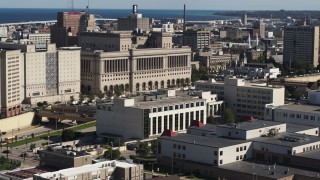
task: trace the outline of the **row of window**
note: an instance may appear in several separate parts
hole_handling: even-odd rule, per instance
[[[156,108],[152,108],[152,113],[160,112],[165,111],[175,110],[187,108],[194,107],[204,106],[204,102],[202,100],[202,102],[188,103],[178,105],[174,105],[173,107],[173,105],[161,107]],[[151,114],[151,109],[149,111]]]
[[[316,119],[316,117],[312,115],[308,116],[310,115],[293,114],[289,114],[290,119],[291,118],[302,119],[306,120],[311,119],[309,120],[314,120],[318,119],[316,120],[320,121],[320,117],[319,115]],[[277,112],[277,116],[280,117],[288,117],[288,113],[285,113]]]
[[[173,144],[173,148],[175,149],[179,149],[186,150],[186,146],[182,145]]]
[[[236,150],[236,152],[243,151],[244,151],[248,148],[245,146],[242,147],[241,145],[241,147],[237,147]]]

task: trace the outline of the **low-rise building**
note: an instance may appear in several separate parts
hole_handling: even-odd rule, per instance
[[[237,179],[228,174],[232,172],[244,176],[252,176],[252,172],[249,173],[237,168],[231,169],[226,167],[258,161],[275,165],[281,163],[289,167],[293,166],[297,168],[297,172],[289,175],[292,177],[307,177],[316,175],[314,173],[304,172],[303,168],[312,168],[318,171],[320,167],[313,167],[315,164],[320,162],[317,155],[320,150],[320,138],[314,127],[310,126],[301,126],[279,122],[256,120],[234,124],[218,125],[203,124],[198,121],[193,121],[186,134],[177,134],[168,130],[163,133],[158,139],[158,159],[160,164],[170,167],[175,171],[184,172],[191,172],[209,177],[216,177],[232,179]],[[269,175],[262,172],[254,175],[262,179]],[[285,173],[289,174],[289,170]]]
[[[124,141],[131,139],[145,139],[157,137],[165,130],[170,129],[176,132],[184,132],[190,124],[192,120],[198,120],[205,124],[206,122],[208,112],[214,116],[219,116],[223,108],[223,102],[215,99],[216,96],[204,93],[199,96],[180,95],[176,95],[174,90],[168,90],[166,94],[156,94],[147,96],[141,97],[126,99],[115,99],[113,103],[98,106],[97,113],[97,135],[103,137],[120,137]]]
[[[199,90],[210,91],[214,94],[218,94],[218,98],[224,100],[226,107],[231,108],[236,115],[238,119],[243,119],[251,116],[255,117],[259,119],[264,119],[265,107],[268,103],[276,106],[284,105],[284,87],[280,86],[271,86],[264,83],[252,83],[243,79],[231,77],[232,78],[225,78],[223,82],[218,82],[212,79],[208,81],[199,81],[195,82],[196,89]]]

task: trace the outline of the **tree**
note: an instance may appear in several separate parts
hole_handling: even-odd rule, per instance
[[[213,116],[208,116],[207,119],[207,123],[210,124],[218,124],[217,118],[216,120]]]
[[[152,154],[156,155],[157,153],[157,140],[154,140],[150,142],[151,144],[150,149],[152,153]]]
[[[120,153],[119,149],[113,150],[110,148],[108,148],[104,153],[104,155],[103,155],[106,159],[115,160],[119,159],[121,156],[121,151]]]
[[[121,94],[122,96],[122,94],[121,90],[117,88],[116,90],[115,88],[115,94],[118,98]]]
[[[36,148],[36,144],[32,143],[31,145],[30,143],[30,150],[32,150]]]
[[[105,94],[101,91],[99,91],[99,94],[98,92],[97,96],[100,100],[104,98]]]
[[[81,93],[79,93],[79,100],[81,104],[84,100],[84,95]]]
[[[91,92],[88,97],[89,98],[89,102],[92,102],[95,97],[93,93]]]
[[[75,101],[74,96],[70,96],[70,101],[71,103]]]
[[[230,108],[226,108],[224,111],[224,123],[231,123],[235,122],[235,116],[233,110]]]
[[[130,87],[129,84],[125,84],[125,90],[126,92],[130,91]]]
[[[62,133],[61,137],[62,141],[71,141],[75,139],[75,132],[73,130],[69,129],[66,129],[62,131]]]
[[[112,99],[111,98],[114,94],[113,95],[113,91],[108,91],[107,90],[106,95],[108,98],[108,99]]]
[[[140,156],[140,157],[144,157],[148,156],[151,150],[151,149],[148,144],[147,142],[139,142],[136,149],[136,154]]]
[[[47,101],[43,101],[43,105],[46,106],[48,106],[48,102]]]
[[[39,107],[43,107],[44,106],[42,102],[38,102],[37,105]]]

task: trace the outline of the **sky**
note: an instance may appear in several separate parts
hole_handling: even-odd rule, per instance
[[[282,9],[289,10],[320,10],[320,0],[253,0],[90,0],[90,8],[95,9],[130,9],[133,3],[139,5],[139,9],[183,9],[183,4],[187,4],[187,9],[212,10],[278,10]],[[0,8],[70,8],[70,3],[68,3],[69,0],[0,0]],[[89,0],[74,0],[74,8],[84,8]]]

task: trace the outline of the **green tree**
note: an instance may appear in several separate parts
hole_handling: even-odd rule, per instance
[[[75,100],[74,96],[70,96],[70,101],[71,103],[75,101]]]
[[[122,96],[122,94],[121,90],[117,88],[116,90],[115,88],[115,94],[118,98],[121,94]]]
[[[208,116],[207,119],[207,123],[210,124],[218,124],[217,118],[216,120],[213,116]]]
[[[230,108],[226,108],[224,111],[224,123],[231,123],[235,122],[235,116],[233,110]]]
[[[103,156],[107,159],[114,160],[116,160],[120,158],[121,156],[121,151],[120,153],[119,149],[112,150],[110,147],[109,149],[108,149],[105,151]]]
[[[84,100],[84,95],[81,93],[79,93],[79,100],[81,104]]]
[[[108,99],[112,99],[111,98],[114,94],[113,95],[113,91],[108,91],[107,90],[106,95],[108,98]]]
[[[90,102],[92,102],[95,98],[94,94],[92,92],[88,95],[89,101]]]
[[[72,130],[70,129],[66,129],[62,131],[62,133],[61,137],[62,141],[70,141],[75,140],[75,132]]]
[[[36,148],[36,144],[32,143],[31,145],[30,143],[30,150],[32,150]]]
[[[100,100],[104,98],[105,94],[101,91],[99,91],[99,94],[98,92],[97,96]]]
[[[136,150],[136,154],[140,156],[140,157],[144,157],[148,156],[151,150],[151,149],[148,144],[147,142],[138,142],[138,144]]]
[[[43,107],[44,106],[42,102],[38,102],[37,105],[39,107]]]

